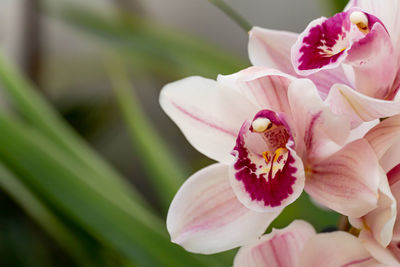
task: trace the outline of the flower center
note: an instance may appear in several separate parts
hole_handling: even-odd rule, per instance
[[[267,110],[263,110],[258,113],[252,121],[248,121],[244,123],[239,133],[234,151],[237,158],[234,167],[234,175],[236,180],[244,191],[247,197],[254,201],[263,207],[273,207],[278,206],[293,193],[292,187],[296,179],[294,175],[297,169],[293,165],[295,160],[290,149],[286,147],[290,137],[290,132],[275,112]]]
[[[252,132],[260,134],[266,145],[267,150],[262,152],[262,156],[266,163],[259,165],[257,172],[259,176],[267,180],[267,181],[273,179],[278,172],[278,171],[282,171],[287,161],[289,154],[288,150],[285,147],[288,140],[289,136],[287,129],[282,125],[277,125],[272,122],[267,118],[263,117],[260,117],[253,120],[252,125]]]
[[[261,172],[265,174],[263,178],[270,180],[274,178],[278,172],[278,171],[281,172],[285,166],[289,156],[289,151],[285,148],[279,147],[281,148],[276,149],[274,154],[271,153],[267,151],[262,154],[265,161],[267,165],[263,168],[262,167]]]

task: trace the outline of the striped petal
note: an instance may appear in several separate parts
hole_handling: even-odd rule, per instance
[[[215,81],[199,77],[191,77],[166,85],[162,90],[160,96],[160,105],[167,114],[178,126],[191,144],[199,151],[214,160],[227,163],[232,162],[233,158],[230,153],[235,144],[235,140],[238,132],[243,122],[255,114],[254,105],[249,102],[242,96],[233,90],[226,88],[219,87]]]
[[[320,203],[344,215],[352,217],[360,217],[377,207],[378,201],[378,190],[380,179],[380,169],[375,153],[366,140],[360,139],[347,145],[337,152],[330,156],[312,165],[306,170],[307,176],[305,190]]]
[[[383,247],[382,245],[377,242],[376,241],[370,231],[366,230],[362,230],[359,235],[359,240],[361,241],[363,245],[374,258],[384,266],[389,267],[395,267],[400,266],[400,258],[396,258],[395,254],[392,252],[396,252],[392,250],[395,250],[399,248],[392,248],[392,244],[388,246],[388,248]]]
[[[173,200],[169,209],[167,219],[167,228],[173,242],[179,244],[187,250],[196,253],[211,254],[241,246],[262,235],[270,223],[280,212],[264,213],[260,213],[249,210],[238,201],[229,183],[228,174],[228,166],[223,164],[214,164],[196,173],[188,179],[180,189]]]
[[[378,263],[364,247],[360,240],[346,232],[335,232],[316,235],[309,240],[304,247],[300,260],[299,267],[336,267],[340,266],[344,267],[351,266],[355,266],[372,267],[383,266]]]
[[[371,232],[376,241],[384,247],[388,246],[392,239],[393,235],[393,231],[397,214],[397,205],[396,200],[393,195],[390,187],[388,182],[388,178],[385,172],[380,167],[381,177],[380,176],[378,207],[362,217],[357,219],[353,218],[349,218],[350,223],[354,226],[360,229],[366,229]]]
[[[326,101],[330,106],[332,111],[338,114],[346,114],[351,120],[353,126],[357,126],[360,123],[375,120],[381,118],[389,117],[400,113],[400,100],[395,101],[383,100],[367,96],[345,85],[337,84],[332,87],[332,88]]]
[[[377,125],[373,128],[366,134],[364,138],[369,142],[371,146],[375,151],[378,158],[381,159],[388,150],[396,143],[400,140],[400,115],[396,115],[384,120]]]
[[[273,69],[262,67],[250,67],[231,75],[219,75],[217,80],[221,87],[234,88],[240,95],[244,96],[251,101],[254,105],[258,107],[258,110],[267,109],[288,114],[290,114],[290,109],[287,97],[287,93],[289,85],[294,78],[294,77]]]
[[[292,115],[292,119],[296,134],[294,138],[296,147],[296,151],[301,158],[307,158],[309,161],[326,156],[334,152],[343,145],[348,137],[350,130],[350,125],[348,119],[344,116],[339,116],[332,113],[328,106],[318,95],[315,85],[309,79],[297,79],[291,83],[288,92],[288,96]]]
[[[258,27],[254,27],[249,33],[249,37],[248,50],[251,63],[255,66],[259,66],[273,68],[294,76],[295,72],[290,60],[290,51],[292,46],[296,41],[298,37],[298,34],[290,32],[265,29]]]
[[[315,235],[315,231],[311,225],[304,221],[298,221],[293,222],[286,228],[279,230],[274,229],[270,234],[262,236],[259,240],[249,245],[242,247],[237,254],[234,261],[234,267],[259,267],[263,266],[274,267],[292,267],[297,266],[303,247],[308,240]]]
[[[390,186],[391,192],[392,192],[397,204],[397,213],[399,213],[400,211],[400,164],[398,164],[398,165],[388,172],[387,176]],[[400,240],[400,218],[397,218],[395,224],[393,232],[393,240],[399,242]],[[400,158],[398,161],[400,162]]]

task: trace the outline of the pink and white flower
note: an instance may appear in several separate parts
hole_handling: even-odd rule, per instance
[[[234,267],[315,267],[360,266],[369,267],[384,266],[373,257],[363,245],[360,240],[348,233],[339,231],[337,232],[317,234],[311,225],[304,221],[294,221],[286,228],[279,230],[274,230],[269,234],[263,236],[259,239],[241,248],[237,254],[234,261]],[[399,265],[386,265],[395,267]]]
[[[303,33],[299,35],[291,33],[254,28],[250,33],[249,54],[253,64],[274,67],[291,74],[295,72],[298,77],[307,76],[315,82],[323,98],[327,97],[328,102],[335,113],[351,116],[353,127],[364,121],[369,121],[379,118],[388,117],[400,113],[400,101],[396,99],[400,83],[400,3],[396,0],[351,0],[344,12],[329,18],[322,17],[311,22]]]
[[[188,179],[178,192],[171,205],[167,219],[167,227],[173,241],[191,252],[213,253],[240,246],[261,235],[273,219],[288,205],[297,199],[304,189],[317,201],[334,210],[348,216],[361,217],[377,207],[380,169],[375,152],[366,140],[359,139],[345,145],[351,127],[347,118],[333,114],[319,96],[315,85],[309,80],[296,78],[268,68],[252,67],[232,75],[221,76],[215,81],[199,77],[191,77],[165,86],[161,92],[160,103],[165,112],[175,121],[191,144],[202,153],[219,162],[200,171]]]

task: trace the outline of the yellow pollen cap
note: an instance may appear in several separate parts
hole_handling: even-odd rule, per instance
[[[364,33],[368,33],[369,32],[368,23],[368,18],[365,13],[364,13],[360,11],[355,11],[351,13],[350,18],[351,23],[355,24],[359,29],[360,31]]]
[[[271,124],[272,124],[270,120],[266,118],[258,118],[252,122],[252,127],[255,132],[263,132],[269,128]]]

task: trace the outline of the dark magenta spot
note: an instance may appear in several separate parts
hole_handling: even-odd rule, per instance
[[[339,40],[347,39],[346,37],[350,28],[350,23],[347,18],[349,13],[343,11],[328,19],[321,24],[315,26],[310,29],[308,35],[303,38],[302,42],[303,44],[299,52],[303,54],[300,56],[298,69],[301,70],[317,69],[335,62],[344,52],[346,48],[343,43],[342,47],[335,47]]]

